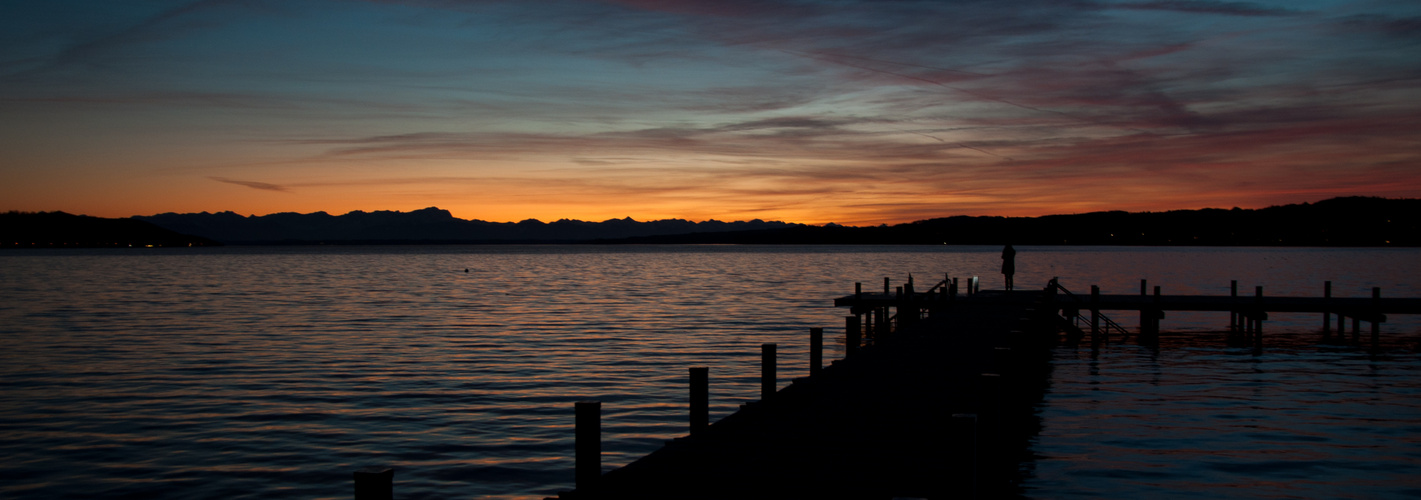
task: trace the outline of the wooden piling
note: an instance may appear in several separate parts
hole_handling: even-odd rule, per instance
[[[1091,340],[1093,344],[1097,344],[1101,341],[1100,336],[1100,310],[1098,306],[1100,297],[1100,291],[1098,285],[1091,285],[1090,309],[1091,313]]]
[[[860,319],[856,316],[846,316],[845,341],[845,357],[857,351],[861,341],[862,332]]]
[[[761,399],[767,401],[775,394],[777,387],[776,362],[777,364],[777,344],[771,343],[762,344],[762,382]]]
[[[1155,307],[1152,313],[1151,332],[1157,338],[1161,332],[1160,325],[1161,321],[1164,317],[1164,312],[1162,306],[1160,306],[1161,298],[1161,286],[1154,286],[1153,290]]]
[[[823,333],[823,328],[813,326],[810,330],[810,366],[809,371],[811,377],[820,373],[822,369]]]
[[[1332,328],[1331,325],[1331,315],[1329,311],[1324,310],[1322,314],[1323,324],[1323,333],[1330,336]],[[1331,281],[1329,280],[1324,282],[1324,290],[1323,299],[1330,301],[1332,290]]]
[[[1235,310],[1230,310],[1230,319],[1229,330],[1231,334],[1237,334],[1239,330],[1239,324],[1240,318],[1239,311]],[[1237,297],[1238,284],[1237,280],[1231,280],[1231,284],[1230,288],[1231,292],[1231,297]]]
[[[709,425],[708,405],[709,395],[708,367],[693,367],[689,369],[690,379],[689,423],[690,434],[694,435],[704,431]]]
[[[884,277],[883,292],[885,296],[889,295],[891,290],[890,285],[890,277]]]
[[[1149,334],[1150,316],[1148,308],[1141,307],[1139,315],[1140,316],[1139,325],[1139,333],[1142,339]],[[1140,279],[1140,296],[1147,296],[1147,283],[1146,279]]]
[[[862,299],[862,282],[855,282],[855,299]]]
[[[1262,349],[1263,320],[1262,318],[1263,312],[1260,305],[1253,319],[1254,324],[1253,331],[1253,350],[1254,354],[1260,354]],[[1263,297],[1263,287],[1260,285],[1255,287],[1255,300],[1261,304]]]
[[[600,457],[601,453],[600,430],[600,401],[580,401],[575,403],[575,483],[577,488],[584,491],[594,488],[601,475],[601,468]]]
[[[1381,291],[1380,287],[1373,287],[1372,292],[1372,299],[1374,306],[1373,316],[1371,324],[1371,347],[1376,350],[1379,346],[1380,326],[1382,315],[1379,305],[1381,297]]]
[[[354,472],[354,500],[393,500],[393,468],[380,466],[363,467]]]

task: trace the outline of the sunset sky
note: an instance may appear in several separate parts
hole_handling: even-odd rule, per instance
[[[755,219],[862,225],[956,215],[1015,215],[1273,205],[1352,195],[1421,198],[1421,1],[866,1],[633,0],[499,1],[463,0],[284,0],[126,1],[37,0],[0,2],[0,210],[57,210],[105,217],[228,210],[244,214],[445,208],[460,218],[496,221],[618,218]]]

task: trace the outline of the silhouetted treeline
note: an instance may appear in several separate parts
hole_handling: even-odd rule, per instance
[[[181,234],[143,221],[129,218],[116,219],[74,215],[63,212],[12,212],[0,214],[0,248],[69,248],[217,246],[217,242],[204,238]]]
[[[322,212],[308,214],[282,213],[259,216],[245,216],[231,212],[184,214],[168,213],[138,218],[177,232],[202,236],[227,244],[380,244],[505,243],[575,243],[595,240],[678,234],[774,229],[795,226],[783,222],[749,221],[725,222],[713,220],[700,222],[674,219],[640,222],[627,218],[593,222],[564,219],[549,223],[533,220],[500,223],[456,218],[448,211],[432,207],[408,212],[384,211],[367,212],[357,211],[337,216]]]
[[[1212,209],[1133,213],[1117,211],[1035,217],[962,216],[932,219],[890,226],[867,227],[827,226],[799,226],[775,230],[706,234],[694,234],[601,241],[607,243],[717,244],[950,244],[1103,245],[1296,246],[1421,246],[1421,200],[1352,197],[1257,209]]]

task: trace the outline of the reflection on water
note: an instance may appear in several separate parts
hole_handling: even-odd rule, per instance
[[[187,250],[8,252],[0,255],[0,330],[8,342],[0,360],[0,463],[4,498],[105,497],[348,498],[351,470],[376,463],[394,466],[399,498],[542,497],[571,487],[572,401],[593,398],[603,400],[606,468],[622,465],[685,433],[686,368],[711,365],[713,420],[758,397],[759,343],[779,342],[781,372],[785,378],[806,372],[807,327],[824,325],[830,338],[842,335],[843,311],[832,309],[832,297],[908,275],[930,284],[944,274],[984,276],[984,288],[1000,287],[998,247],[397,247],[393,248],[238,248]],[[1417,252],[1402,250],[1233,249],[1095,249],[1020,247],[1017,287],[1040,286],[1054,275],[1076,290],[1099,284],[1106,293],[1130,293],[1144,277],[1171,293],[1226,293],[1229,279],[1266,286],[1271,294],[1310,295],[1330,278],[1338,296],[1367,296],[1375,285],[1389,295],[1421,296],[1406,280],[1418,275]],[[1058,463],[1105,471],[1055,457],[1078,454],[1053,450],[1053,410],[1071,418],[1069,406],[1052,406],[1074,385],[1090,382],[1065,353],[1046,411],[1035,489],[1113,493]],[[1134,348],[1117,345],[1101,353],[1097,370],[1113,379],[1110,388],[1145,386],[1194,369],[1120,363]],[[1257,363],[1273,375],[1197,382],[1206,393],[1209,384],[1255,383],[1264,394],[1294,383],[1268,354],[1256,360],[1223,349],[1224,363],[1194,360],[1203,366]],[[1193,332],[1219,328],[1218,316],[1169,316],[1163,327]],[[1316,329],[1317,317],[1268,323],[1270,331]],[[1416,335],[1414,318],[1385,325],[1387,335]],[[1404,370],[1388,380],[1414,391],[1420,377]],[[1131,402],[1119,413],[1139,422],[1152,408]],[[1268,443],[1277,429],[1234,437]],[[1300,354],[1298,373],[1321,362]],[[1253,467],[1267,470],[1271,461],[1249,457]],[[1361,465],[1392,470],[1395,460]],[[1332,436],[1342,446],[1363,441]],[[1331,436],[1315,429],[1299,436]],[[1226,449],[1241,454],[1255,444]]]
[[[1113,346],[1101,350],[1057,348],[1052,389],[1041,406],[1043,429],[1035,444],[1034,480],[1027,482],[1027,495],[1042,498],[1128,498],[1157,497],[1232,498],[1415,498],[1421,491],[1421,385],[1421,356],[1397,344],[1380,355],[1359,348],[1315,344],[1316,333],[1286,335],[1258,357],[1247,348],[1228,348],[1215,338],[1204,341],[1175,338],[1158,351],[1138,346]]]

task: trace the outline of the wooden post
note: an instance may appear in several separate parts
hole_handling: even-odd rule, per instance
[[[810,377],[819,374],[822,369],[823,328],[813,326],[810,330]]]
[[[1100,292],[1098,285],[1091,285],[1091,295],[1090,299],[1091,305],[1091,338],[1093,344],[1099,342],[1100,326],[1099,300]]]
[[[955,297],[959,288],[959,283],[958,278],[954,277],[951,284],[952,296]]]
[[[1154,301],[1155,307],[1152,313],[1151,331],[1157,338],[1160,333],[1160,326],[1161,320],[1164,316],[1163,310],[1161,304],[1161,287],[1156,285],[1153,289],[1154,295]]]
[[[777,355],[776,357],[777,344],[771,343],[764,343],[762,347],[762,400],[768,400],[775,394],[777,382],[776,371]]]
[[[1332,328],[1331,325],[1331,313],[1325,308],[1322,315],[1323,323],[1323,330],[1324,334],[1330,336]],[[1323,298],[1325,299],[1325,303],[1330,302],[1331,294],[1332,290],[1331,281],[1324,281],[1324,291]]]
[[[1149,334],[1149,327],[1150,323],[1149,319],[1150,315],[1147,307],[1142,306],[1140,310],[1139,332],[1142,340]],[[1147,283],[1146,279],[1140,279],[1140,296],[1147,296]]]
[[[709,426],[708,407],[708,394],[709,390],[708,373],[708,367],[693,367],[689,369],[690,375],[690,387],[689,420],[690,434],[694,435],[704,431]]]
[[[1382,314],[1380,305],[1381,291],[1379,287],[1373,287],[1372,291],[1373,311],[1373,315],[1371,326],[1371,344],[1373,349],[1379,348],[1379,341],[1381,317]]]
[[[600,433],[600,401],[581,401],[575,403],[575,484],[578,489],[586,489],[594,488],[601,474],[600,456],[601,452]]]
[[[354,500],[393,500],[393,468],[380,466],[363,467],[354,472]]]
[[[1257,352],[1261,351],[1262,345],[1262,335],[1263,321],[1262,317],[1263,313],[1262,309],[1263,287],[1260,285],[1255,287],[1255,300],[1258,304],[1256,308],[1257,312],[1253,320],[1256,323],[1253,329],[1254,351]]]
[[[855,299],[862,299],[862,282],[855,282]]]
[[[890,295],[890,277],[884,277],[884,283],[883,292],[885,297]]]
[[[846,316],[845,346],[845,357],[857,351],[861,341],[862,332],[860,319],[856,316]]]
[[[1230,309],[1230,321],[1229,330],[1231,334],[1236,334],[1239,330],[1238,326],[1240,321],[1239,312],[1235,309]],[[1238,287],[1237,284],[1237,280],[1231,280],[1231,297],[1237,298],[1237,292]]]

